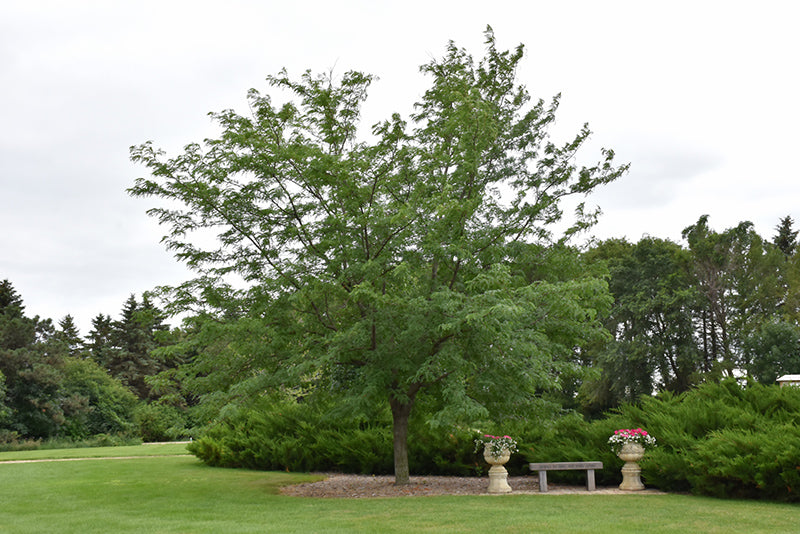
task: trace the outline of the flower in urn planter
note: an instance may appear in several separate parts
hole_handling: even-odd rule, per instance
[[[613,435],[608,440],[613,452],[618,455],[625,444],[634,443],[641,445],[644,449],[657,446],[655,438],[642,429],[638,428],[636,429],[621,429],[615,430]]]
[[[482,449],[488,449],[492,457],[499,457],[506,453],[510,454],[517,451],[517,443],[514,439],[507,435],[503,436],[495,436],[487,434],[484,434],[475,440],[476,445],[475,449],[476,453]]]

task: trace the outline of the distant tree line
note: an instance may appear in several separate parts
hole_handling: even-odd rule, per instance
[[[709,227],[707,215],[682,231],[686,247],[664,239],[644,237],[636,244],[615,238],[599,243],[585,252],[587,261],[605,264],[608,270],[609,287],[614,299],[613,310],[602,320],[614,339],[610,342],[590,349],[585,355],[595,375],[583,382],[577,398],[586,412],[598,413],[657,391],[683,392],[701,383],[727,377],[750,378],[765,384],[773,384],[781,374],[800,373],[800,259],[796,253],[798,234],[789,215],[781,220],[771,241],[762,238],[748,221],[720,232]]]
[[[133,294],[125,303],[118,321],[101,314],[92,319],[92,329],[85,338],[80,335],[72,316],[67,315],[54,325],[51,319],[27,316],[22,299],[8,279],[0,282],[0,444],[28,440],[83,440],[100,435],[123,438],[169,438],[169,428],[180,434],[182,407],[171,406],[148,381],[158,374],[175,367],[178,363],[160,355],[156,349],[172,343],[163,315],[146,296],[139,302]]]

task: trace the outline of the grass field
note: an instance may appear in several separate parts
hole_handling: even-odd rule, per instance
[[[179,533],[236,533],[259,532],[301,533],[413,533],[626,532],[779,533],[799,532],[800,508],[794,505],[747,501],[727,501],[681,495],[530,495],[419,497],[380,499],[312,499],[280,496],[277,489],[282,485],[312,480],[312,475],[209,468],[190,456],[148,456],[152,454],[182,454],[180,445],[134,447],[96,449],[97,457],[138,456],[132,459],[21,463],[0,463],[0,533],[90,533],[94,532]],[[85,458],[83,449],[56,451],[36,451],[63,458],[69,456]],[[2,453],[2,461],[23,453]]]
[[[7,461],[53,459],[93,458],[116,457],[182,455],[189,454],[186,448],[186,443],[175,442],[177,443],[165,443],[112,447],[92,447],[68,449],[50,449],[6,452],[0,452],[0,462]]]

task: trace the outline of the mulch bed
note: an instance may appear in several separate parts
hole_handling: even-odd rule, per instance
[[[408,485],[395,486],[393,476],[369,476],[361,475],[320,473],[328,478],[321,481],[283,487],[280,493],[290,496],[324,498],[367,498],[446,495],[489,495],[486,491],[488,487],[488,477],[482,477],[412,476]],[[594,492],[588,492],[584,486],[563,486],[550,483],[548,487],[549,492],[542,495],[575,494],[595,495],[600,494],[661,494],[658,490],[647,490],[633,492],[620,490],[616,487],[598,487]],[[530,476],[508,476],[508,482],[514,494],[540,494],[537,475]]]

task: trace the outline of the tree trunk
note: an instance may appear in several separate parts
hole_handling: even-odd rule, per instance
[[[390,404],[393,422],[393,442],[395,485],[404,485],[409,483],[408,442],[408,424],[410,412],[413,404],[413,399],[402,402],[390,397]]]

